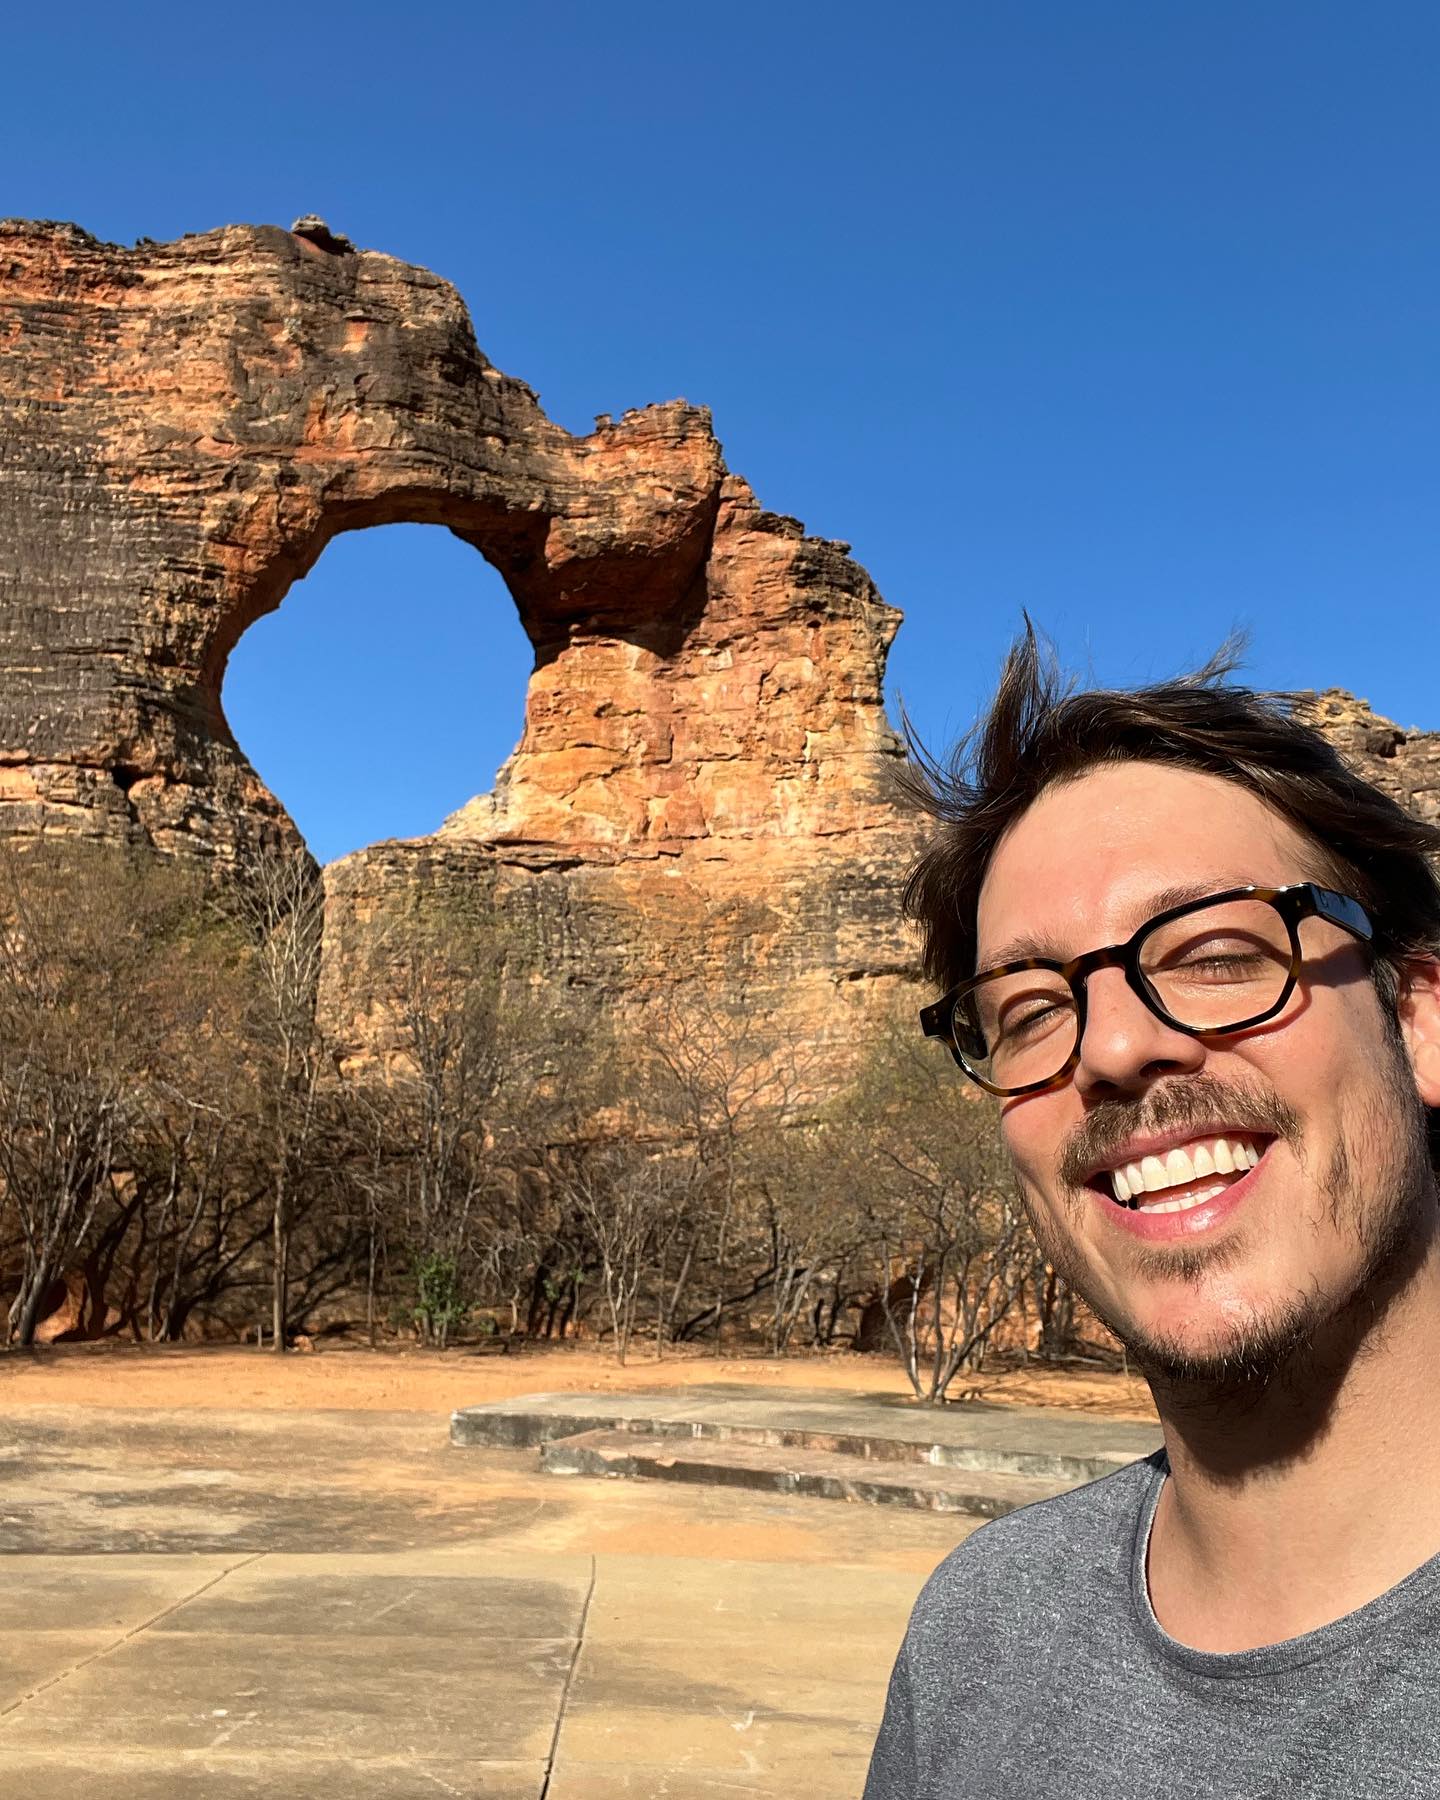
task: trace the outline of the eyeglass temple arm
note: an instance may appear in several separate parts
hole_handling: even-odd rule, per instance
[[[1312,885],[1310,890],[1316,913],[1367,941],[1373,940],[1373,925],[1367,913],[1358,903],[1341,893]]]

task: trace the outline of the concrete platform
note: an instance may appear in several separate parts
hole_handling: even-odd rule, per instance
[[[430,1552],[405,1556],[198,1558],[13,1557],[3,1565],[0,1755],[9,1791],[54,1800],[97,1789],[132,1800],[332,1800],[336,1794],[409,1800],[438,1793],[514,1800],[599,1800],[600,1795],[665,1794],[679,1800],[732,1791],[851,1800],[859,1793],[892,1655],[919,1578],[859,1569],[826,1571],[638,1557],[532,1559]]]
[[[448,1446],[443,1415],[135,1412],[0,1407],[0,1758],[5,1791],[50,1800],[101,1790],[113,1800],[432,1800],[437,1794],[499,1800],[705,1800],[737,1794],[856,1800],[904,1620],[924,1575],[972,1525],[967,1519],[822,1506],[791,1497],[658,1484],[559,1482],[538,1472],[533,1451],[465,1455]]]
[[[454,1412],[451,1441],[464,1448],[541,1448],[540,1467],[548,1473],[688,1482],[993,1517],[1107,1474],[1159,1446],[1158,1428],[1072,1413],[970,1404],[931,1408],[855,1395],[734,1387],[624,1394],[534,1394]]]
[[[977,1523],[972,1517],[822,1504],[795,1495],[663,1482],[559,1481],[540,1472],[534,1448],[473,1454],[449,1446],[444,1416],[390,1413],[122,1412],[0,1406],[0,1759],[5,1791],[48,1800],[102,1791],[111,1800],[432,1800],[438,1795],[510,1800],[709,1800],[736,1795],[857,1800],[904,1621],[925,1574]],[[1062,1422],[1038,1454],[1091,1454]],[[991,1421],[991,1448],[1018,1443]],[[905,1465],[869,1459],[877,1478]]]

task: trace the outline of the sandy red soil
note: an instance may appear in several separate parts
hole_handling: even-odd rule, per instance
[[[671,1354],[659,1362],[643,1350],[621,1368],[609,1354],[587,1346],[530,1347],[515,1353],[323,1346],[282,1356],[249,1347],[68,1345],[0,1356],[0,1407],[66,1405],[157,1408],[402,1410],[439,1412],[532,1392],[610,1391],[723,1383],[906,1395],[909,1391],[903,1372],[890,1360],[848,1352],[783,1358]],[[1119,1418],[1154,1418],[1145,1384],[1134,1376],[1087,1368],[1031,1367],[956,1378],[953,1395],[1011,1404],[1064,1406]]]

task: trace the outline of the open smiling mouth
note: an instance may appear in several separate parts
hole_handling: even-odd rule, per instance
[[[1159,1154],[1151,1154],[1096,1172],[1091,1184],[1121,1207],[1153,1214],[1179,1213],[1207,1203],[1240,1181],[1260,1162],[1271,1139],[1256,1134],[1230,1133],[1192,1140]]]

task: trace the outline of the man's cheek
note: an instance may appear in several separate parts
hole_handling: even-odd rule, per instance
[[[1002,1113],[1000,1124],[1000,1141],[1019,1184],[1027,1188],[1035,1182],[1041,1167],[1039,1147],[1029,1140],[1019,1126],[1019,1122]]]
[[[1023,1171],[1017,1170],[1017,1184],[1020,1198],[1034,1234],[1050,1261],[1070,1260],[1068,1251],[1073,1235],[1063,1211],[1039,1184],[1027,1178]]]

